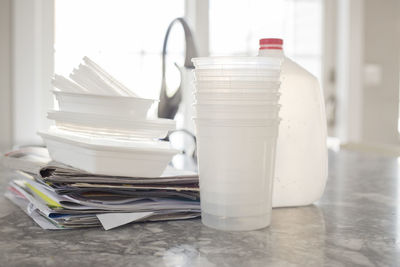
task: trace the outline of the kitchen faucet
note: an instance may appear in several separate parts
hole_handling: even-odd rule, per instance
[[[184,18],[179,17],[175,19],[169,24],[165,37],[163,45],[162,56],[162,81],[160,95],[160,100],[158,110],[158,117],[162,118],[173,119],[177,112],[182,99],[183,90],[182,78],[181,81],[178,89],[172,96],[168,96],[167,92],[166,73],[166,63],[167,45],[170,32],[173,26],[177,24],[181,24],[183,28],[185,37],[185,53],[184,68],[188,69],[192,69],[195,67],[191,61],[192,58],[197,57],[197,51],[194,43],[193,36],[188,24]],[[181,79],[182,75],[181,69],[180,71]]]

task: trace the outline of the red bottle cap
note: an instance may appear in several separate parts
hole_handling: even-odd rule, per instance
[[[264,39],[260,39],[259,43],[260,45],[260,49],[282,49],[283,41],[282,39],[276,38],[266,38]]]

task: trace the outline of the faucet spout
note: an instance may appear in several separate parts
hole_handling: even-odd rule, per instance
[[[195,67],[191,61],[192,58],[197,57],[197,52],[194,41],[192,33],[188,24],[184,18],[179,17],[175,19],[169,24],[164,40],[163,44],[162,57],[162,79],[160,95],[160,100],[158,108],[158,117],[162,118],[173,119],[177,112],[180,104],[182,100],[182,82],[178,89],[172,96],[168,96],[167,92],[166,73],[166,60],[167,48],[168,40],[170,32],[174,25],[179,24],[183,27],[185,38],[185,54],[184,67],[189,69],[193,69]]]

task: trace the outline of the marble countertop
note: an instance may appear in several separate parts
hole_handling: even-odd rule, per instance
[[[249,232],[223,232],[204,227],[199,219],[183,221],[132,224],[114,230],[106,231],[101,229],[54,231],[47,231],[40,228],[18,208],[0,195],[0,266],[177,266],[378,266],[400,266],[400,165],[396,158],[382,157],[342,151],[338,153],[330,152],[330,167],[328,184],[322,199],[314,205],[305,207],[274,209],[271,227],[261,230]],[[3,193],[7,181],[12,178],[12,173],[5,170],[0,170],[0,192]]]

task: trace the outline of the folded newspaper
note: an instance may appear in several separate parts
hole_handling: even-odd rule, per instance
[[[149,178],[108,176],[92,174],[50,160],[47,150],[41,147],[26,147],[5,154],[1,159],[2,165],[16,171],[18,177],[9,183],[5,196],[22,209],[39,225],[45,229],[69,229],[101,226],[107,230],[132,222],[172,220],[195,218],[200,216],[200,211],[198,174],[191,172],[176,170],[169,166],[160,177]]]

